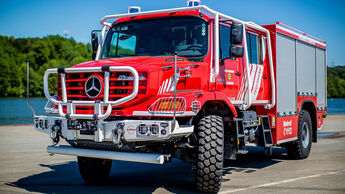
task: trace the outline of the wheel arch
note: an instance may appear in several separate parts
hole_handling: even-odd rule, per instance
[[[222,118],[226,117],[230,118],[233,117],[237,117],[237,112],[231,102],[229,103],[221,99],[216,99],[214,100],[209,100],[205,101],[197,115],[195,117],[193,121],[194,124],[197,124],[202,117],[208,115],[214,115],[221,116]]]
[[[312,122],[312,140],[313,142],[317,142],[317,125],[316,108],[314,102],[310,100],[306,100],[301,103],[301,104],[299,112],[301,112],[303,110],[308,111],[308,112],[310,115]]]
[[[230,105],[226,102],[223,100],[209,100],[205,102],[201,108],[201,111],[199,111],[198,116],[199,114],[204,115],[217,115],[223,117],[225,116],[230,117],[235,117],[237,116],[237,112],[233,105],[231,103]]]

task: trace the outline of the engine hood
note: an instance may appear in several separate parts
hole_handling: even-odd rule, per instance
[[[113,110],[112,116],[131,115],[133,110],[138,110],[147,111],[148,106],[152,104],[157,97],[171,95],[168,93],[169,87],[173,82],[174,68],[173,69],[175,56],[158,56],[156,57],[144,56],[138,57],[130,57],[116,58],[104,59],[86,62],[73,66],[73,68],[101,67],[106,65],[113,66],[130,66],[137,70],[140,76],[143,72],[147,72],[146,76],[147,76],[146,88],[141,85],[141,81],[139,81],[139,89],[146,89],[146,93],[141,93],[139,92],[135,99],[117,106],[116,107],[117,111]],[[198,70],[190,77],[188,83],[186,78],[180,78],[177,87],[181,91],[201,89],[201,77],[205,75],[205,70],[202,68],[208,68],[208,65],[200,65],[204,62],[197,62],[199,63],[190,70],[186,70],[182,73],[186,74],[190,71]],[[182,57],[178,57],[177,62],[177,66],[180,68],[190,67],[190,63],[194,63]],[[163,90],[163,85],[165,89]]]
[[[141,57],[129,57],[117,58],[105,59],[93,61],[91,61],[79,64],[72,67],[72,68],[89,67],[99,67],[107,65],[114,66],[129,66],[134,68],[138,71],[155,71],[159,70],[162,66],[173,64],[174,56],[162,57],[161,57],[139,56]],[[184,61],[179,61],[180,64],[184,62],[184,64],[186,60],[182,60]]]

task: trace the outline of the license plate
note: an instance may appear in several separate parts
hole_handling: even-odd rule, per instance
[[[91,131],[97,131],[97,121],[91,120],[68,120],[67,125],[69,130],[74,130]]]

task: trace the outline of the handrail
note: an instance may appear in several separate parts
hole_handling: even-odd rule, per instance
[[[102,47],[102,43],[104,42],[105,33],[106,29],[108,26],[103,26],[101,32],[101,38],[98,45],[96,55],[95,60],[99,60],[101,56]]]
[[[270,34],[268,30],[252,22],[246,22],[255,26],[266,33],[267,39],[267,44],[269,59],[270,68],[271,84],[272,88],[271,95],[271,103],[266,105],[265,106],[266,109],[270,109],[274,107],[276,102],[275,97],[276,99],[276,90],[275,79],[273,63],[272,50],[271,43]]]
[[[248,98],[248,102],[246,105],[246,94],[244,97],[243,103],[240,107],[240,109],[245,110],[251,106],[251,93],[252,83],[250,74],[249,69],[250,71],[249,62],[248,54],[247,43],[246,35],[245,31],[246,27],[245,23],[243,23],[243,37],[244,45],[246,68],[247,83],[246,83],[248,87],[247,92]],[[245,89],[244,90],[245,92]]]
[[[114,66],[107,69],[100,67],[76,68],[64,68],[62,73],[57,69],[49,69],[45,72],[44,77],[44,93],[47,99],[53,103],[58,105],[59,115],[62,117],[66,117],[74,119],[98,119],[102,120],[107,118],[111,115],[112,107],[123,103],[131,100],[135,98],[138,92],[139,78],[138,73],[133,67],[125,66]],[[104,72],[104,84],[103,101],[67,101],[67,95],[66,86],[65,73],[81,73],[84,72]],[[129,95],[125,97],[119,99],[115,101],[109,101],[109,79],[111,71],[130,71],[133,75],[133,92]],[[55,73],[59,73],[61,78],[62,101],[56,99],[51,96],[49,92],[48,79],[49,75]],[[94,106],[95,114],[74,114],[74,107],[78,105]],[[102,109],[103,105],[107,105],[107,111],[103,115]],[[67,113],[63,113],[63,105],[67,105]]]

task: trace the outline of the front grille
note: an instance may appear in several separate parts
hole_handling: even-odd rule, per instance
[[[95,98],[91,98],[86,94],[85,89],[85,83],[90,76],[95,75],[100,77],[104,80],[104,73],[93,73],[87,72],[89,73],[70,73],[66,74],[66,81],[67,99],[70,100],[88,101],[93,100],[103,100],[103,92]],[[133,75],[129,72],[111,72],[109,82],[109,101],[115,101],[119,99],[127,96],[131,94],[133,90],[133,80],[131,80]],[[147,72],[139,72],[139,86],[138,91],[137,98],[141,96],[146,94],[147,90]],[[61,81],[62,80],[58,79],[58,95],[61,99],[62,94],[61,89]],[[89,110],[91,107],[78,107],[78,109],[82,109]],[[104,88],[104,82],[103,81],[103,86],[102,91]]]

